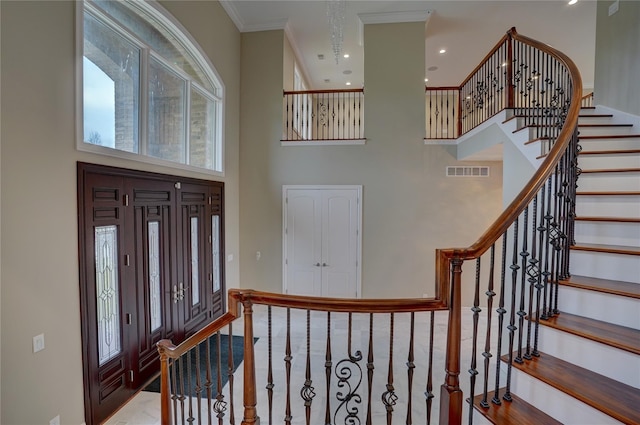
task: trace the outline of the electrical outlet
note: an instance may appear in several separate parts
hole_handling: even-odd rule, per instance
[[[35,353],[41,351],[45,348],[45,345],[44,334],[40,334],[38,335],[33,337],[33,352]]]
[[[58,415],[49,421],[49,425],[60,425],[60,416]]]

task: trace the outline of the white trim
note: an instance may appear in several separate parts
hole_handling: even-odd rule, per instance
[[[427,10],[415,11],[401,11],[393,12],[371,13],[364,13],[358,14],[358,17],[363,24],[399,23],[418,22],[426,22],[432,14],[432,10],[428,9]]]
[[[287,17],[282,19],[278,19],[257,24],[244,25],[242,32],[255,32],[275,30],[284,30],[288,21]]]
[[[240,15],[235,6],[235,2],[230,0],[219,0],[220,5],[221,5],[238,30],[242,32],[244,27],[244,23]]]
[[[297,39],[294,34],[291,26],[288,21],[284,28],[285,35],[294,52],[295,61],[301,71],[303,75],[304,81],[308,83],[311,80],[308,78],[309,74],[308,69],[305,61],[300,60],[304,57],[300,48],[296,41]]]
[[[362,298],[362,255],[363,221],[363,203],[362,201],[363,185],[282,185],[282,268],[283,272],[282,291],[283,295],[287,293],[287,269],[286,265],[287,241],[286,235],[287,213],[287,191],[293,189],[318,190],[336,190],[340,189],[353,190],[357,191],[357,218],[358,222],[357,231],[356,259],[357,263],[356,270],[356,298]]]
[[[323,140],[301,141],[287,141],[281,140],[281,146],[340,146],[361,145],[365,145],[367,139],[352,139],[348,140]]]

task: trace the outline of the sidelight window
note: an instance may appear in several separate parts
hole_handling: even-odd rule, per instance
[[[175,166],[203,169],[223,173],[222,119],[224,88],[214,68],[187,33],[154,2],[86,0],[81,3],[82,19],[81,71],[82,81],[79,103],[80,125],[78,149]]]

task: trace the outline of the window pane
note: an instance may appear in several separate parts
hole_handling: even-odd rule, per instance
[[[220,245],[220,217],[216,215],[217,216],[212,216],[212,235],[213,279],[213,292],[219,291],[221,288],[221,280]]]
[[[150,59],[149,74],[149,98],[148,155],[180,163],[185,163],[185,81],[172,73],[155,59]]]
[[[214,148],[214,126],[216,110],[216,102],[210,100],[195,90],[191,90],[191,99],[190,120],[191,118],[190,133],[189,164],[209,169],[213,168],[215,155]]]
[[[140,56],[139,49],[113,30],[85,11],[84,17],[83,74],[84,142],[104,146],[130,152],[138,152],[138,127]]]
[[[95,275],[98,338],[98,357],[100,366],[116,356],[121,352],[121,330],[117,251],[117,229],[115,225],[96,227],[94,233],[96,277]]]
[[[100,0],[95,2],[118,21],[122,23],[144,42],[164,58],[184,71],[207,90],[214,94],[218,94],[215,88],[187,49],[157,18],[149,14],[144,8],[137,6],[135,2],[125,3],[108,0]]]
[[[160,247],[159,222],[148,222],[148,263],[149,275],[149,312],[151,328],[152,332],[161,327],[161,299],[160,276]]]
[[[199,301],[200,290],[199,285],[199,252],[198,248],[199,244],[198,221],[198,217],[192,217],[190,221],[191,227],[191,238],[190,236],[191,244],[191,278],[192,300],[192,305],[196,305]]]

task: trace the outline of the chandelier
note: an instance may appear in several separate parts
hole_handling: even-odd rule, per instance
[[[338,64],[340,56],[342,52],[344,26],[346,10],[346,0],[326,0],[328,21],[329,25],[332,50],[335,56],[336,64]]]

